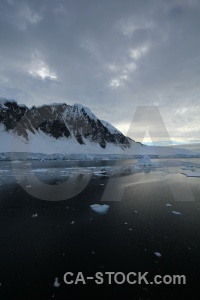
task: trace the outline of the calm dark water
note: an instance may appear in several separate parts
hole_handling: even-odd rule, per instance
[[[142,172],[132,175],[134,185],[125,186],[122,201],[112,201],[100,202],[109,177],[93,177],[82,193],[71,199],[62,201],[47,201],[36,199],[24,191],[13,176],[9,175],[10,165],[7,163],[0,166],[5,172],[0,172],[0,299],[4,300],[21,299],[81,299],[85,296],[89,299],[183,299],[194,298],[195,292],[199,288],[200,268],[200,204],[199,181],[195,178],[191,186],[195,198],[195,202],[175,201],[166,180],[158,180],[153,172]],[[93,276],[97,271],[104,272],[149,272],[150,278],[158,274],[163,275],[184,274],[186,278],[186,285],[151,285],[105,284],[97,285],[92,281],[88,280],[86,285],[80,284],[66,285],[62,279],[65,272],[83,272],[84,276]],[[90,205],[98,203],[110,205],[107,214],[102,215],[91,210]],[[53,286],[56,276],[61,284],[58,288]],[[35,167],[47,168],[47,165],[35,163]],[[182,215],[174,215],[171,211],[179,211]],[[159,252],[163,256],[157,257],[153,252]],[[51,178],[53,184],[59,178],[55,177]],[[32,218],[32,214],[38,214],[37,218]],[[171,204],[172,208],[165,205]],[[180,184],[180,176],[177,180]]]

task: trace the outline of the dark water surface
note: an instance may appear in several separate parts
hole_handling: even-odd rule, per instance
[[[47,201],[36,199],[23,190],[14,177],[9,173],[10,164],[3,162],[0,168],[0,187],[0,299],[4,300],[25,299],[29,300],[36,299],[132,299],[195,299],[195,292],[199,290],[200,272],[200,197],[199,186],[200,178],[190,179],[191,187],[196,201],[175,201],[166,180],[160,180],[159,172],[142,172],[131,175],[135,184],[125,186],[122,200],[117,202],[113,201],[100,202],[109,177],[92,176],[91,180],[82,193],[71,199],[62,201]],[[81,283],[68,285],[63,282],[63,273],[70,272],[76,274],[81,271],[85,277],[94,276],[96,272],[112,272],[149,272],[148,279],[152,279],[156,275],[171,275],[182,274],[186,276],[186,285],[123,284],[119,285],[115,284],[108,285],[106,275],[104,284],[95,284],[93,280],[86,280],[85,286]],[[109,211],[105,214],[99,214],[91,209],[90,204],[109,204]],[[48,168],[48,163],[36,163],[35,168]],[[56,276],[60,284],[58,288],[53,286]],[[185,175],[177,175],[177,184],[180,183],[180,177]],[[171,211],[179,211],[182,215],[175,215]],[[157,257],[153,252],[159,252],[163,256]],[[58,180],[57,175],[52,177],[53,181]],[[33,219],[32,214],[39,214]],[[105,164],[97,163],[97,167]],[[176,175],[172,179],[176,183]],[[171,208],[165,205],[172,204]],[[58,168],[64,166],[59,164]]]

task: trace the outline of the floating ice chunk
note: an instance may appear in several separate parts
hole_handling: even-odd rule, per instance
[[[176,211],[172,211],[173,214],[177,215],[181,215],[181,213]]]
[[[13,163],[20,163],[22,162],[18,160],[14,160],[14,161],[11,162]]]
[[[39,172],[37,173],[43,172],[47,172],[47,169],[46,169],[40,168],[42,169],[35,169],[31,171],[34,172]]]
[[[95,176],[96,175],[98,176],[101,175],[105,175],[106,173],[106,171],[104,170],[102,171],[97,171],[93,172]]]
[[[33,213],[32,218],[34,218],[38,217],[38,213],[34,214]]]
[[[154,253],[157,257],[161,257],[162,256],[161,253],[157,252],[154,252]]]
[[[98,213],[103,214],[107,213],[107,212],[109,208],[109,206],[104,204],[102,205],[96,204],[92,204],[94,205],[90,205],[91,209]]]
[[[71,223],[72,225],[75,224],[75,221],[72,221]]]
[[[138,211],[135,210],[134,213],[137,214],[138,214]]]
[[[26,188],[30,188],[31,186],[32,185],[28,185],[27,187],[26,185]]]
[[[166,204],[167,207],[171,207],[173,205],[169,204]]]
[[[104,184],[99,184],[102,186],[104,186]]]
[[[187,171],[183,173],[181,173],[187,176],[188,177],[200,177],[200,172],[197,172]]]
[[[138,160],[138,165],[147,166],[151,166],[151,164],[152,164],[149,156],[145,155],[144,157]]]
[[[55,286],[53,287],[59,287],[60,285],[59,281],[58,283],[58,278],[56,277],[53,285]]]

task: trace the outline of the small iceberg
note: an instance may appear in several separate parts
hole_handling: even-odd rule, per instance
[[[35,172],[40,173],[47,172],[47,169],[42,168],[40,169],[32,169],[31,172]]]
[[[96,171],[92,173],[96,176],[108,176],[106,170],[101,170],[103,171]]]
[[[154,253],[157,257],[161,257],[162,256],[161,253],[157,252],[154,252]]]
[[[53,285],[55,286],[53,287],[59,287],[60,285],[59,281],[58,283],[58,278],[56,277]]]
[[[38,216],[37,212],[36,214],[33,214],[32,217],[33,218],[39,217]]]
[[[13,163],[20,163],[22,162],[18,160],[14,160],[14,161],[11,162]]]
[[[104,175],[106,174],[106,170],[101,170],[103,171],[95,171],[94,174],[97,175],[101,175],[99,174]]]
[[[172,205],[170,204],[166,204],[166,207],[172,207]]]
[[[181,213],[176,211],[172,211],[173,214],[177,215],[181,215]]]
[[[94,205],[90,205],[90,208],[96,212],[102,214],[106,214],[109,208],[109,206],[104,204],[102,205],[96,204],[92,204]]]
[[[72,225],[75,224],[75,221],[72,221],[71,223]]]
[[[145,166],[151,166],[152,164],[149,156],[145,155],[144,157],[138,160],[138,165]]]

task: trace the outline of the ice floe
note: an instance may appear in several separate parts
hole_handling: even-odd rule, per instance
[[[40,168],[42,169],[35,169],[30,172],[35,172],[40,173],[47,172],[47,169],[46,169]]]
[[[56,277],[53,285],[55,286],[53,287],[59,287],[60,285],[59,281],[58,283],[58,278]]]
[[[32,218],[34,218],[38,217],[38,213],[34,214],[33,213]]]
[[[162,256],[161,253],[157,252],[154,252],[154,253],[157,257],[161,257]]]
[[[144,157],[138,160],[138,165],[145,166],[151,166],[152,164],[149,156],[147,155],[144,156]]]
[[[108,213],[107,212],[109,208],[109,206],[104,204],[102,205],[96,204],[92,204],[94,205],[90,205],[90,208],[96,212],[102,214]]]
[[[181,215],[181,213],[176,211],[172,211],[173,214],[177,215]]]

